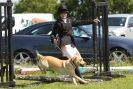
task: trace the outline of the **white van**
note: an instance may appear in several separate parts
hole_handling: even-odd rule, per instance
[[[35,24],[41,22],[50,21],[54,21],[55,20],[53,14],[49,13],[19,13],[11,15],[15,18],[15,24],[13,28],[13,33],[12,31],[13,34],[33,24]]]

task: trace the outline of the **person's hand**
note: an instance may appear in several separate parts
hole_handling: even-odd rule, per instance
[[[57,39],[53,39],[53,44],[57,44]]]
[[[53,39],[53,43],[56,48],[58,45],[58,40],[57,39]]]
[[[92,21],[97,24],[99,24],[97,23],[101,21],[97,18]]]

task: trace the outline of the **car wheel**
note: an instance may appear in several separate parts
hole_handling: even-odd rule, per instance
[[[17,64],[26,64],[31,63],[31,58],[32,60],[31,54],[30,56],[29,52],[25,51],[19,51],[18,53],[17,51],[14,57],[14,63]]]
[[[115,49],[111,51],[109,55],[110,62],[111,61],[113,61],[117,63],[123,63],[127,61],[128,61],[129,56],[127,52],[123,49]]]

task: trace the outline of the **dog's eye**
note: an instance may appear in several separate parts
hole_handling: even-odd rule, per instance
[[[81,62],[82,60],[83,59],[78,60]]]

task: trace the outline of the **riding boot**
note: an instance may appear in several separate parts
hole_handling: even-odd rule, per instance
[[[75,74],[81,78],[82,78],[82,76],[78,67],[76,67],[75,70]]]

